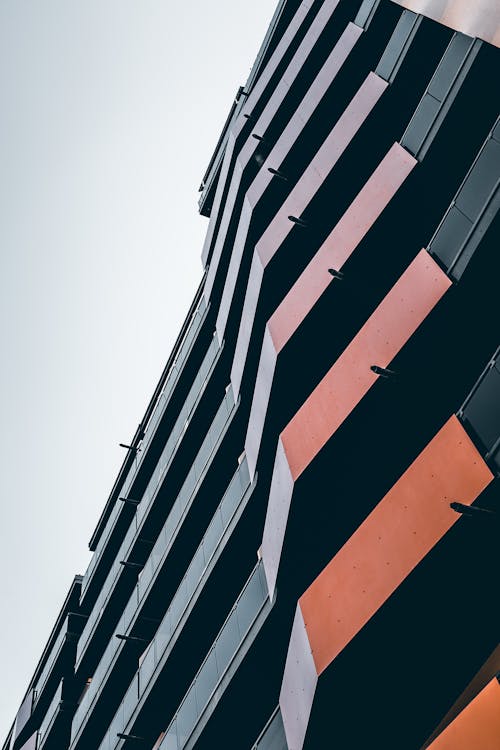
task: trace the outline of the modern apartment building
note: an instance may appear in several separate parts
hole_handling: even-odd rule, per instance
[[[500,4],[495,0],[281,0],[246,84],[238,92],[200,188],[199,207],[209,224],[202,254],[204,274],[175,346],[127,453],[89,544],[94,553],[86,573],[75,578],[2,750],[313,750],[332,747],[407,750],[491,750],[500,748],[499,624],[500,454]]]

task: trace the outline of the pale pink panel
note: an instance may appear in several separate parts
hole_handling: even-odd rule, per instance
[[[288,219],[288,215],[299,216],[318,190],[353,136],[347,133],[344,138],[339,137],[343,131],[339,130],[332,139],[332,134],[327,138],[274,218],[257,244],[256,249],[265,265],[267,265],[294,225]],[[307,104],[311,110],[315,109],[325,94],[327,89],[347,59],[363,30],[354,24],[349,23],[331,53],[308,95]],[[377,99],[388,84],[376,75],[379,82],[375,87],[378,92]],[[273,154],[273,162],[269,159],[270,165],[278,167],[285,155]],[[302,105],[296,110],[301,118]]]
[[[357,246],[367,233],[418,162],[403,147],[395,143],[359,193],[277,309],[269,322],[270,330],[278,352],[283,347],[332,281],[332,277],[328,272],[329,267],[339,271]],[[364,97],[360,104],[358,112],[366,101]],[[353,117],[349,117],[348,124],[352,124]]]

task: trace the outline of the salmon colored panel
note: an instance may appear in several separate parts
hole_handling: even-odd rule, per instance
[[[288,219],[289,215],[300,216],[346,148],[355,133],[387,87],[388,83],[372,72],[369,76],[369,82],[362,85],[362,97],[358,104],[359,92],[348,107],[348,111],[339,126],[335,126],[301,176],[299,181],[291,191],[279,210],[266,229],[256,246],[256,250],[259,254],[264,265],[267,265],[294,226]],[[361,28],[350,22],[330,53],[327,62],[316,79],[326,93],[327,87],[323,84],[328,83],[327,74],[331,82],[342,67],[363,32]],[[304,108],[302,103],[297,109],[297,113],[301,118]],[[281,163],[274,159],[270,166],[277,166]],[[313,96],[315,92],[311,89]]]
[[[282,349],[331,282],[333,277],[328,273],[329,267],[339,271],[357,246],[373,225],[417,163],[416,159],[397,143],[395,143],[371,176],[275,312],[269,323],[271,333],[278,351]],[[340,126],[340,130],[352,128],[356,113],[374,105],[370,100],[374,94],[371,89],[377,86],[375,76],[367,79],[358,93],[359,101],[355,98],[350,106],[355,105],[351,113],[348,108],[336,127]]]
[[[460,517],[450,506],[451,502],[472,503],[494,477],[457,418],[453,415],[344,545],[300,599],[300,603],[318,675],[330,664]]]
[[[423,750],[431,745],[434,739],[444,731],[444,730],[464,709],[478,694],[495,675],[500,674],[500,643],[474,677],[442,720],[433,733],[423,746]]]
[[[430,746],[430,750],[500,750],[500,685],[496,677],[487,685]]]
[[[424,249],[416,257],[329,371],[285,428],[281,435],[293,478],[297,478],[331,437],[379,377],[370,368],[374,365],[386,368],[452,284],[450,280]]]

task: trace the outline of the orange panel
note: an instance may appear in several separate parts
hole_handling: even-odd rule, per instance
[[[446,727],[452,722],[495,675],[500,674],[500,644],[499,644],[467,686],[426,742],[424,748],[429,747],[434,739],[443,732]]]
[[[378,376],[369,368],[374,364],[386,368],[451,285],[450,280],[425,250],[422,250],[399,279],[336,362],[289,423],[281,435],[293,478],[297,478],[317,454],[376,381]]]
[[[269,326],[277,351],[281,350],[288,340],[331,282],[332,278],[327,269],[331,267],[339,271],[383,211],[410,173],[418,161],[396,142],[391,148],[332,231],[271,318]],[[376,84],[376,77],[369,76],[358,93],[360,104],[355,97],[352,104],[359,108],[367,107],[363,100],[368,99],[370,91]],[[348,124],[353,115],[346,110],[345,117]],[[346,127],[341,118],[338,126]]]
[[[459,515],[450,508],[450,502],[472,503],[494,477],[456,417],[452,416],[331,561],[300,599],[300,603],[318,675],[331,663],[458,519]]]
[[[496,677],[487,685],[430,746],[430,750],[500,750],[500,686]]]

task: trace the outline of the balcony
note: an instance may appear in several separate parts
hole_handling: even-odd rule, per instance
[[[217,335],[215,335],[195,379],[190,391],[173,428],[147,487],[131,524],[116,556],[115,561],[99,594],[78,645],[76,669],[80,666],[83,656],[101,618],[101,615],[113,593],[117,581],[123,572],[123,568],[120,561],[129,559],[132,550],[137,543],[140,530],[147,515],[154,503],[173,459],[176,454],[185,432],[202,397],[204,390],[222,350],[218,343]]]
[[[27,723],[31,717],[36,697],[35,691],[32,687],[28,692],[23,701],[17,713],[15,724],[13,730],[12,741],[11,746],[13,747],[14,743],[23,730]]]
[[[217,689],[230,680],[232,675],[251,644],[255,633],[253,626],[260,620],[266,617],[271,607],[262,564],[259,562],[252,573],[219,633],[193,683],[170,724],[159,750],[180,750],[186,744],[176,744],[186,721],[192,726],[190,734],[199,726],[202,718],[208,718],[209,706]],[[149,648],[138,672],[134,677],[105,737],[98,750],[114,750],[120,746],[121,741],[119,735],[124,734],[136,707],[158,665],[163,666],[163,653],[171,637],[172,629],[172,609],[175,605],[175,597],[171,606],[159,628],[157,635]]]
[[[281,712],[278,706],[261,733],[251,750],[288,750],[288,746],[285,734]]]
[[[165,383],[149,420],[145,427],[144,436],[141,443],[141,448],[138,452],[130,469],[121,490],[122,495],[127,496],[136,478],[145,456],[168,405],[170,398],[194,344],[196,338],[208,312],[208,307],[202,297],[190,321],[189,326],[181,343],[176,357],[167,376]],[[116,502],[98,542],[96,549],[83,578],[82,587],[82,600],[86,593],[106,547],[113,533],[118,518],[122,510],[121,504]]]
[[[206,658],[167,730],[159,750],[183,750],[194,745],[199,737],[207,720],[250,646],[256,634],[258,621],[266,617],[271,607],[262,563],[258,562],[219,633]]]
[[[139,671],[139,680],[143,690],[138,692],[138,697],[144,695],[145,689],[153,673],[159,664],[163,665],[172,649],[181,630],[222,551],[225,544],[237,523],[254,487],[250,482],[247,463],[245,458],[239,466],[230,483],[218,507],[166,613]],[[82,729],[102,691],[110,674],[125,646],[123,641],[112,638],[93,677],[92,681],[74,716],[72,730],[72,748],[78,742]],[[131,626],[142,606],[149,590],[149,586],[141,591],[138,583],[115,630],[119,633],[130,633]],[[128,723],[130,717],[129,713],[122,712],[124,724]],[[165,562],[168,553],[166,549],[158,568]],[[134,711],[137,706],[128,702]]]
[[[86,619],[84,616],[70,612],[67,616],[53,645],[44,667],[37,681],[34,689],[35,695],[33,710],[38,707],[39,703],[42,703],[46,690],[56,674],[57,678],[61,676],[62,670],[57,668],[58,662],[63,658],[63,654],[73,647],[73,654],[71,660],[71,672],[72,667],[74,652],[78,638]]]
[[[53,729],[62,707],[62,697],[64,680],[61,680],[51,703],[40,726],[38,734],[37,750],[42,750],[45,746],[48,739]]]

